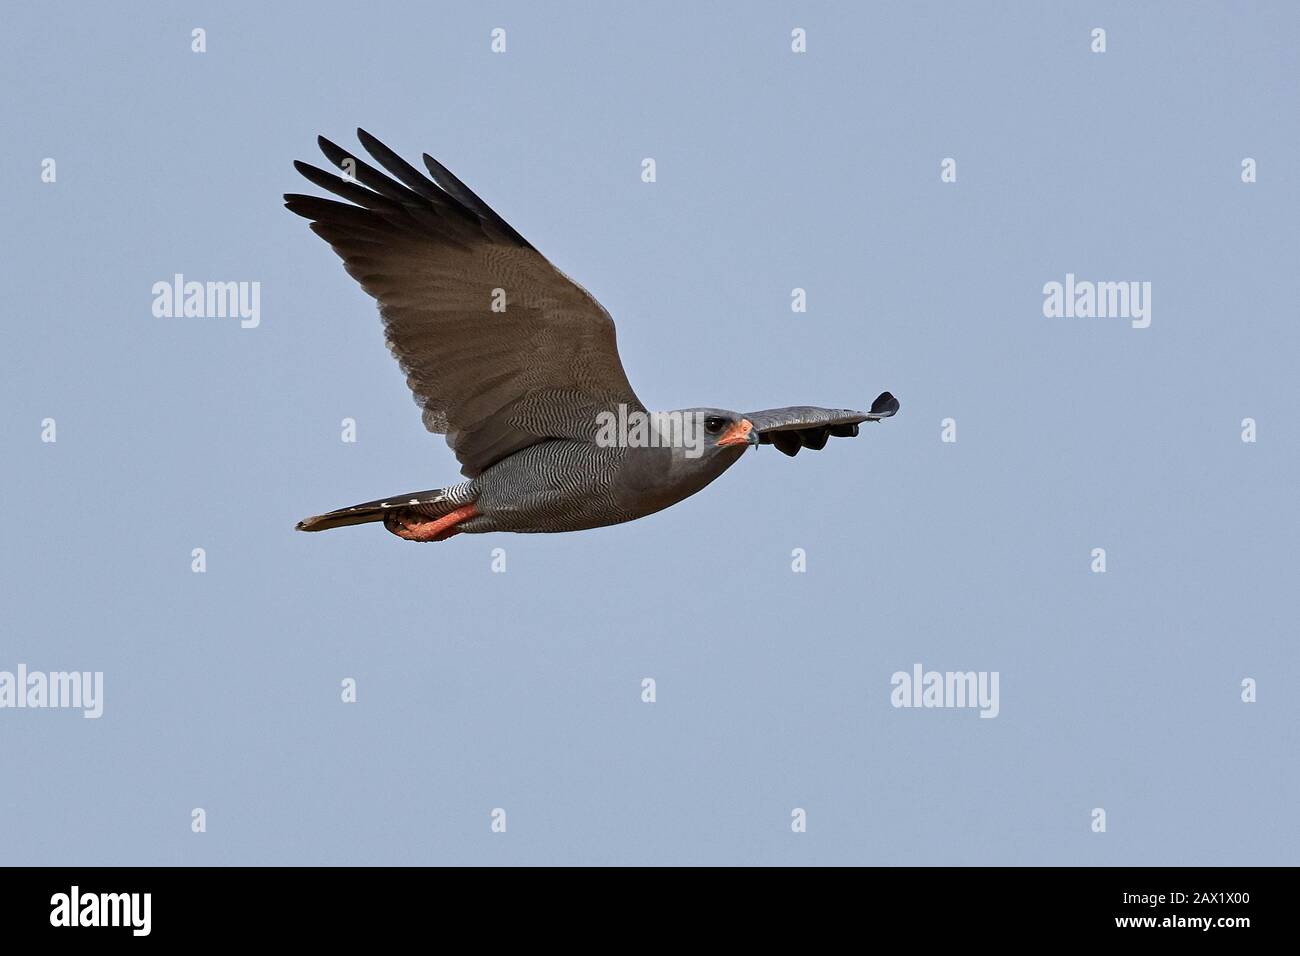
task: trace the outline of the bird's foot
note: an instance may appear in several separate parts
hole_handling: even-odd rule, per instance
[[[478,511],[474,505],[470,504],[457,509],[445,515],[435,518],[430,518],[417,514],[414,510],[405,508],[397,509],[386,514],[384,518],[384,525],[390,532],[406,540],[419,542],[442,541],[460,532],[456,526],[462,522],[478,515]]]

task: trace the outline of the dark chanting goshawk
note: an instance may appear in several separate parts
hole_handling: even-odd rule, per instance
[[[287,209],[312,221],[310,228],[329,243],[364,290],[378,301],[389,348],[397,358],[430,432],[445,435],[468,480],[443,488],[397,495],[304,519],[296,527],[309,532],[381,520],[389,531],[410,541],[440,541],[459,533],[577,531],[629,521],[664,509],[703,489],[754,445],[770,444],[791,457],[804,447],[820,451],[831,437],[856,437],[860,423],[894,416],[900,405],[888,391],[879,395],[868,412],[801,406],[742,413],[713,408],[687,409],[664,418],[698,430],[695,441],[608,441],[600,431],[613,417],[651,419],[628,382],[617,352],[614,321],[593,297],[556,268],[440,163],[425,154],[426,176],[361,129],[359,141],[386,173],[320,137],[324,155],[344,172],[342,177],[302,162],[294,165],[308,180],[347,202],[296,194],[285,195]]]

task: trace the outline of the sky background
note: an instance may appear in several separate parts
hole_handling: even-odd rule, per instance
[[[0,861],[16,864],[1298,864],[1297,659],[1297,186],[1300,7],[1293,3],[1007,4],[315,4],[309,12],[251,3],[24,4],[7,11],[0,53],[4,121],[0,426],[5,441],[0,669],[104,671],[104,717],[59,710],[0,710]],[[648,519],[576,535],[463,536],[412,546],[373,526],[305,536],[292,529],[307,514],[460,479],[450,450],[424,431],[369,300],[280,194],[311,191],[290,161],[318,163],[317,133],[351,148],[362,125],[409,159],[431,152],[612,313],[629,377],[648,407],[866,406],[885,388],[902,401],[899,417],[795,460],[760,448],[698,496]],[[890,707],[890,676],[919,662],[927,669],[999,671],[1001,715]],[[1152,282],[1152,323],[1043,317],[1043,285],[1070,272],[1085,280]],[[261,282],[261,321],[153,317],[151,286],[173,277]],[[1091,28],[1107,29],[1107,53],[1089,52]],[[790,52],[792,28],[807,29],[807,54]],[[507,30],[507,54],[489,51],[492,28]],[[1241,183],[1242,158],[1258,161],[1258,183]],[[192,28],[207,29],[207,53],[190,52]],[[939,182],[944,157],[957,159],[957,183]],[[1107,549],[1107,573],[1089,571],[1094,547]],[[792,288],[807,289],[808,312],[791,312]],[[339,440],[344,417],[357,420],[358,442]],[[657,703],[641,702],[642,678],[657,680]],[[658,182],[641,182],[642,158],[656,159]],[[57,444],[39,440],[45,417],[57,420]],[[1242,418],[1257,420],[1258,442],[1241,441]],[[508,811],[507,833],[490,832],[495,807]],[[195,547],[207,549],[207,573],[190,572]],[[190,832],[194,807],[207,811],[207,833]],[[807,810],[807,833],[791,832],[793,808]],[[40,181],[43,158],[57,160],[57,182]],[[791,572],[792,549],[807,551],[807,573]],[[957,442],[940,441],[942,419],[956,419]]]

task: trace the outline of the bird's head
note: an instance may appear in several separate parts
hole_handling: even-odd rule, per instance
[[[718,448],[738,447],[742,449],[759,444],[759,435],[752,422],[739,413],[721,410],[710,410],[702,416],[702,429],[707,440],[711,440],[713,445]]]
[[[643,501],[653,499],[662,507],[695,493],[737,462],[748,448],[759,444],[759,435],[746,415],[728,410],[713,408],[690,408],[663,412],[648,413],[651,424],[643,438],[630,431],[628,467],[623,480],[631,487],[641,489]]]
[[[673,436],[675,445],[680,445],[684,458],[737,457],[747,449],[759,443],[759,435],[752,422],[741,413],[718,408],[691,408],[669,413],[674,427],[680,415],[681,431]]]

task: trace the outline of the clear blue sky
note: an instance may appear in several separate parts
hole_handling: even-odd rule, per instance
[[[0,859],[46,864],[477,863],[1296,864],[1298,783],[1296,306],[1299,6],[1278,4],[654,4],[314,5],[309,14],[267,4],[17,5],[0,40],[4,96],[3,365],[0,416],[5,445],[0,669],[104,671],[104,714],[0,709]],[[374,527],[304,536],[291,529],[303,515],[458,478],[444,442],[424,432],[367,298],[279,196],[308,190],[290,161],[318,162],[317,133],[349,146],[360,124],[412,159],[430,151],[612,312],[630,379],[650,407],[865,406],[886,387],[902,400],[898,418],[794,461],[762,448],[697,497],[648,520],[570,536],[462,536],[440,545],[409,545]],[[890,707],[890,676],[914,665],[1000,673],[1000,715]],[[153,317],[149,288],[173,277],[261,282],[261,323]],[[1152,323],[1044,317],[1042,287],[1065,278],[1152,282]],[[791,28],[807,28],[808,53],[790,53]],[[1107,53],[1089,52],[1091,28],[1107,29]],[[191,28],[207,29],[207,53],[190,52]],[[807,289],[808,313],[790,312],[792,288]],[[492,808],[507,809],[508,832],[490,833]],[[357,680],[358,703],[340,702],[340,680]],[[1242,158],[1258,161],[1258,183],[1240,182]],[[957,159],[957,183],[939,182],[944,157]],[[507,54],[488,50],[496,26],[507,29]],[[657,160],[658,182],[640,182],[642,158]],[[1107,810],[1107,833],[1090,832],[1092,808]],[[338,439],[345,417],[358,421],[358,443]],[[657,680],[657,703],[641,703],[642,678]],[[807,809],[807,833],[790,832],[794,807]],[[57,420],[57,444],[40,441],[42,419]],[[1258,442],[1239,440],[1244,417],[1257,420]],[[491,573],[494,547],[506,548],[507,573]],[[207,833],[190,832],[194,807],[206,809]],[[957,443],[940,441],[942,419],[956,419]],[[791,573],[792,549],[807,551],[807,573]],[[1088,569],[1096,547],[1107,550],[1106,574]],[[1239,700],[1246,677],[1258,681],[1258,702]]]

